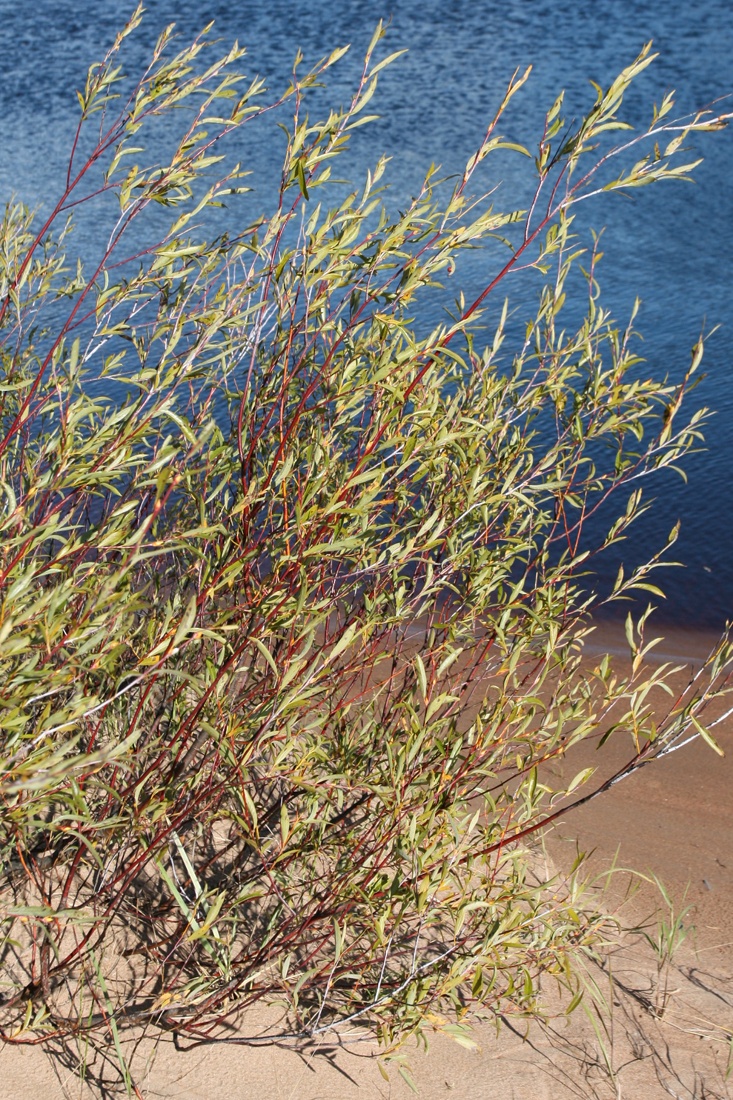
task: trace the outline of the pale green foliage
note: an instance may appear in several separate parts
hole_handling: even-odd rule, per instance
[[[375,90],[379,29],[351,104],[319,123],[304,116],[304,99],[341,50],[287,89],[293,114],[276,211],[230,237],[207,238],[194,227],[206,208],[243,188],[240,167],[215,177],[218,139],[272,108],[260,83],[239,75],[239,49],[208,65],[206,36],[171,58],[167,32],[140,84],[116,99],[124,34],[87,82],[66,191],[41,231],[22,205],[8,206],[0,230],[2,349],[0,692],[4,961],[0,1017],[5,1038],[67,1035],[146,1019],[193,1034],[264,996],[285,1003],[294,1033],[314,1035],[347,1020],[362,1022],[389,1046],[430,1023],[458,1035],[466,1006],[519,1014],[538,1012],[538,978],[549,972],[575,992],[571,957],[593,946],[600,917],[536,875],[527,840],[589,774],[555,790],[543,765],[586,736],[631,733],[629,770],[698,731],[706,698],[725,687],[726,647],[655,725],[647,694],[668,670],[644,668],[643,622],[628,627],[635,658],[630,676],[581,658],[584,631],[599,602],[586,571],[592,552],[622,537],[643,507],[639,479],[676,462],[700,439],[701,412],[679,422],[685,388],[645,376],[630,323],[620,330],[601,304],[591,250],[584,317],[565,321],[565,284],[584,252],[572,234],[573,206],[593,194],[689,173],[675,156],[690,132],[724,124],[706,114],[676,124],[667,98],[645,133],[608,148],[629,82],[652,58],[647,48],[570,134],[555,103],[536,156],[537,188],[530,210],[498,210],[467,192],[478,163],[505,144],[496,132],[501,113],[527,77],[515,78],[481,145],[452,189],[432,172],[403,214],[390,215],[379,192],[387,164],[382,159],[359,188],[329,205],[328,174]],[[458,301],[454,318],[422,334],[411,321],[410,302],[450,269],[459,250],[502,234],[511,245],[477,302]],[[104,165],[101,193],[119,200],[119,221],[88,272],[64,266],[65,233],[50,233],[81,200],[91,163]],[[503,278],[524,264],[547,272],[546,286],[520,346],[507,350]],[[126,231],[153,203],[174,208],[168,233],[138,261],[117,267]],[[181,135],[165,159],[143,148],[148,120],[172,110],[169,124]],[[612,523],[594,548],[583,527],[610,494],[626,487]],[[657,559],[618,576],[613,600],[650,585]],[[481,305],[493,291],[489,346],[476,346]],[[124,950],[132,952],[131,980],[110,979]],[[83,143],[91,115],[100,134],[93,155]]]

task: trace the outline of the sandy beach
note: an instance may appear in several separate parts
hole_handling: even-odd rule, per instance
[[[497,1100],[582,1098],[711,1100],[733,1095],[733,1077],[727,1078],[733,1022],[733,777],[733,723],[728,721],[716,730],[727,757],[721,759],[702,740],[649,765],[555,825],[538,844],[538,857],[560,875],[568,873],[578,851],[589,853],[584,874],[606,890],[601,903],[617,914],[620,929],[600,965],[589,965],[588,977],[607,1004],[601,1018],[589,998],[569,1017],[548,987],[548,1005],[556,1016],[545,1029],[507,1020],[497,1035],[494,1024],[478,1022],[475,1029],[476,1050],[465,1049],[437,1034],[427,1053],[410,1045],[405,1050],[419,1095],[426,1100],[453,1097]],[[171,1038],[139,1035],[125,1044],[142,1097],[171,1100],[393,1100],[414,1095],[393,1066],[388,1081],[380,1074],[375,1045],[327,1036],[316,1045],[303,1048],[231,1041],[176,1050]],[[125,1094],[124,1090],[105,1091],[103,1081],[115,1079],[112,1044],[108,1067],[99,1053],[90,1061],[88,1084],[78,1081],[79,1050],[6,1046],[0,1053],[0,1100],[80,1100]],[[686,665],[676,676],[681,683],[698,664],[715,638],[668,630],[657,657]],[[624,661],[623,631],[606,628],[587,647],[589,655],[608,651]],[[628,756],[628,745],[610,743],[603,751],[603,767],[610,770]],[[625,867],[662,880],[674,907],[672,915],[655,884],[623,872]],[[248,1036],[260,1035],[275,1018],[252,1014],[245,1019]],[[584,747],[574,759],[557,766],[571,768],[595,750]],[[682,931],[675,935],[673,922],[682,913]],[[656,950],[642,933],[628,930],[643,925]]]

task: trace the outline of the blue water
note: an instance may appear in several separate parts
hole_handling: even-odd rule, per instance
[[[382,119],[355,134],[347,169],[355,179],[383,152],[393,155],[388,174],[394,204],[416,188],[430,162],[440,163],[446,172],[461,169],[476,146],[514,68],[532,63],[534,72],[507,124],[513,137],[530,142],[560,87],[567,88],[566,117],[588,109],[594,94],[587,81],[608,82],[652,37],[661,56],[639,82],[630,100],[630,114],[646,118],[646,107],[670,88],[677,88],[679,110],[691,110],[733,90],[733,9],[726,0],[667,0],[603,0],[585,5],[549,0],[472,0],[406,0],[270,2],[154,0],[128,55],[131,67],[143,63],[162,26],[174,20],[186,39],[212,18],[227,45],[235,38],[248,47],[249,71],[261,73],[274,91],[284,86],[297,47],[312,61],[347,41],[355,47],[330,80],[329,95],[339,102],[352,90],[361,56],[379,17],[392,18],[385,49],[410,48],[406,57],[384,73],[375,104]],[[686,567],[668,571],[662,583],[669,595],[662,615],[700,627],[717,626],[733,614],[733,350],[733,130],[696,139],[695,151],[705,157],[693,185],[669,184],[637,193],[633,199],[607,196],[587,210],[586,223],[606,228],[601,276],[605,302],[623,322],[637,293],[644,299],[638,321],[649,371],[679,377],[702,327],[720,326],[707,343],[704,383],[695,391],[689,408],[703,403],[717,410],[707,429],[707,451],[687,460],[688,483],[669,477],[656,483],[657,504],[634,535],[634,557],[655,549],[679,516],[683,532],[674,554]],[[14,194],[42,210],[60,190],[76,118],[75,88],[82,85],[87,66],[101,55],[129,8],[117,0],[0,2],[0,201]],[[277,178],[282,142],[268,127],[236,153],[256,172],[262,208],[268,208],[268,190]],[[488,260],[478,252],[462,262],[459,275],[467,294],[482,285]],[[507,163],[496,178],[508,205],[523,188],[522,180]],[[518,301],[534,290],[517,287]]]

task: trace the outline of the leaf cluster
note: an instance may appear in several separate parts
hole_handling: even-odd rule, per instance
[[[723,115],[669,122],[669,96],[644,132],[600,148],[620,128],[624,91],[651,59],[648,47],[573,129],[551,108],[535,159],[536,189],[528,210],[502,209],[468,191],[478,164],[506,144],[498,130],[503,112],[528,75],[514,77],[480,148],[453,182],[431,171],[403,212],[389,213],[381,191],[386,158],[350,193],[329,189],[332,171],[394,54],[377,61],[378,27],[351,102],[316,122],[305,113],[309,92],[345,51],[336,51],[270,101],[260,80],[244,78],[237,46],[211,63],[208,31],[177,53],[171,28],[161,37],[145,74],[126,92],[120,57],[139,10],[79,93],[80,119],[63,192],[42,227],[20,203],[8,204],[0,226],[0,853],[3,868],[1,1030],[10,1042],[85,1035],[142,1021],[203,1037],[261,998],[283,1002],[298,1036],[357,1022],[377,1033],[388,1049],[435,1026],[465,1042],[461,1021],[469,1007],[493,1014],[538,1014],[541,977],[550,974],[577,996],[571,960],[597,943],[603,921],[575,889],[539,876],[530,840],[546,822],[693,735],[714,739],[701,717],[710,698],[727,690],[728,645],[723,639],[703,674],[661,714],[649,701],[671,670],[646,667],[645,619],[629,621],[630,671],[582,655],[592,615],[654,583],[661,555],[620,573],[610,596],[598,595],[590,565],[645,509],[641,482],[699,444],[704,413],[679,412],[702,353],[702,339],[682,384],[647,377],[636,349],[633,315],[621,329],[600,302],[597,248],[585,252],[573,235],[573,206],[594,194],[688,174],[675,157],[690,132],[722,126]],[[206,210],[241,192],[242,168],[223,169],[218,142],[276,106],[292,110],[278,197],[270,212],[230,234],[205,233]],[[455,269],[463,250],[490,240],[503,250],[481,293],[428,330],[413,318],[414,303]],[[629,766],[594,789],[593,768],[557,783],[549,768],[580,739],[629,736]],[[118,205],[113,232],[84,265],[67,261],[71,210],[90,202]],[[504,283],[528,267],[546,273],[538,308],[516,340]],[[170,149],[145,153],[145,129],[159,116],[178,134]],[[171,211],[164,235],[136,245],[155,207]],[[584,262],[585,308],[566,303],[566,286]]]

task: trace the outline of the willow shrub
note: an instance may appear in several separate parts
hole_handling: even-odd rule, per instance
[[[328,180],[390,57],[376,61],[377,31],[352,100],[317,123],[305,114],[311,90],[344,51],[301,73],[278,101],[240,73],[241,49],[215,56],[207,33],[176,54],[167,30],[138,83],[126,84],[120,59],[139,12],[86,80],[67,180],[44,224],[17,202],[6,206],[1,232],[0,790],[2,794],[2,1038],[19,1043],[111,1032],[142,1023],[201,1038],[261,999],[285,1005],[291,1035],[312,1036],[350,1022],[374,1032],[390,1051],[407,1035],[441,1027],[460,1037],[465,1011],[533,1015],[543,974],[579,993],[571,962],[598,942],[599,918],[535,869],[530,841],[546,821],[606,787],[586,771],[561,787],[543,767],[585,737],[630,737],[627,772],[696,735],[714,741],[700,717],[707,700],[726,689],[724,642],[686,693],[652,716],[648,693],[670,670],[644,666],[643,620],[626,624],[634,662],[628,675],[582,657],[589,619],[602,606],[649,586],[658,558],[621,573],[605,596],[593,585],[592,556],[624,537],[642,509],[641,479],[677,462],[699,440],[702,413],[679,413],[703,344],[680,385],[648,377],[639,364],[631,321],[620,329],[600,303],[594,263],[572,236],[574,206],[593,195],[689,175],[682,151],[690,133],[723,127],[725,118],[704,113],[676,121],[667,95],[642,133],[621,121],[625,90],[653,58],[647,47],[576,124],[564,121],[559,97],[526,169],[537,181],[528,209],[503,211],[469,191],[484,158],[523,152],[500,137],[500,117],[529,74],[514,77],[478,151],[451,181],[430,174],[403,213],[390,214],[378,190],[384,159],[350,195]],[[223,165],[217,142],[285,103],[292,117],[275,211],[228,235],[205,235],[206,210],[245,188],[240,167]],[[415,300],[453,270],[457,253],[492,238],[485,289],[429,331],[411,321]],[[68,261],[68,213],[87,202],[118,211],[86,266]],[[545,273],[536,313],[510,349],[504,280],[519,267]],[[565,284],[584,262],[586,291],[565,307]]]

